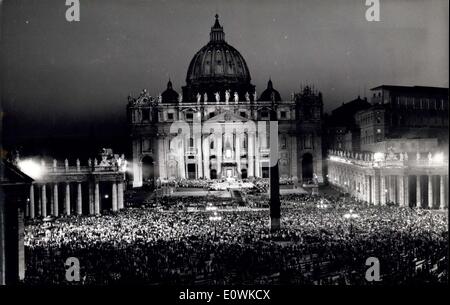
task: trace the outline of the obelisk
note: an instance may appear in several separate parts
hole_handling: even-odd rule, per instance
[[[272,108],[271,110],[269,130],[270,134],[270,207],[271,229],[272,232],[277,232],[280,228],[280,209],[279,186],[279,167],[278,163],[279,159],[278,152],[278,124],[277,111],[274,96],[272,96]]]

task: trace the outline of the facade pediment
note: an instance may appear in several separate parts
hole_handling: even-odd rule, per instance
[[[230,111],[224,111],[207,120],[206,122],[211,123],[222,123],[229,122],[227,123],[240,122],[247,122],[248,120],[248,118],[243,117],[233,113]]]

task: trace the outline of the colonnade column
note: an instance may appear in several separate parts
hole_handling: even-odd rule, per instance
[[[34,190],[34,186],[32,183],[30,186],[30,201],[29,206],[30,204],[29,211],[29,217],[32,219],[36,218],[35,217],[35,201]]]
[[[402,177],[404,181],[403,183],[404,191],[404,206],[409,207],[410,202],[409,191],[409,176],[407,175]]]
[[[399,201],[399,205],[403,207],[404,205],[405,207],[404,194],[404,177],[400,175],[398,175],[397,178],[397,189]]]
[[[117,189],[117,184],[118,183],[114,182],[112,184],[112,211],[114,211],[114,212],[118,210],[118,206]]]
[[[380,190],[379,186],[379,182],[380,178],[378,175],[374,175],[372,181],[372,194],[373,202],[375,205],[379,205],[380,203],[380,199],[379,194],[380,194],[379,190]]]
[[[77,184],[77,215],[82,215],[82,186],[80,182],[78,183]]]
[[[99,182],[95,182],[94,200],[94,213],[97,215],[101,214],[100,213],[100,195],[99,186]]]
[[[70,183],[66,183],[65,192],[65,213],[66,215],[70,215],[71,214],[71,210],[70,193]]]
[[[446,176],[442,175],[440,177],[440,209],[445,209],[446,203],[445,197],[446,195],[445,188],[446,184],[445,181]]]
[[[88,187],[89,203],[89,213],[90,215],[94,215],[95,214],[94,203],[94,187],[93,182],[90,182]]]
[[[397,201],[395,189],[396,180],[396,176],[394,175],[389,175],[388,177],[389,181],[388,185],[389,197],[389,202],[393,202],[395,203]]]
[[[124,208],[124,187],[123,182],[119,182],[118,185],[118,191],[117,189],[118,195],[118,208],[119,210]]]
[[[386,176],[382,175],[380,178],[380,203],[381,205],[385,205],[386,203],[386,197],[387,193],[386,188]]]
[[[46,190],[46,186],[47,185],[43,184],[41,190],[41,215],[44,217],[48,216],[47,215],[47,201]]]
[[[416,207],[421,207],[421,183],[420,175],[416,176]]]
[[[370,180],[370,176],[366,175],[365,178],[366,192],[365,196],[366,194],[366,202],[370,204],[371,202],[371,197]]]
[[[56,182],[53,187],[53,212],[54,216],[58,217],[59,215],[59,203],[58,185]]]
[[[434,176],[430,175],[428,177],[428,208],[431,209],[433,208],[433,204],[434,200],[433,195],[433,177]]]

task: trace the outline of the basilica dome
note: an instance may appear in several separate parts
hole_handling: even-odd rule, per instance
[[[210,100],[214,100],[215,93],[219,93],[222,101],[225,99],[225,93],[228,89],[232,95],[235,91],[238,95],[241,101],[247,93],[252,94],[255,90],[255,86],[250,83],[251,79],[248,67],[242,55],[233,47],[226,42],[224,38],[225,35],[222,27],[219,22],[218,16],[216,13],[215,22],[210,33],[210,41],[195,54],[189,65],[186,78],[186,86],[183,87],[183,99],[187,101],[193,101],[197,99],[197,96],[206,96]]]
[[[211,30],[209,43],[200,49],[194,56],[190,63],[187,74],[186,81],[188,85],[192,83],[201,83],[206,82],[210,83],[215,80],[221,82],[225,81],[230,82],[250,83],[250,73],[246,63],[243,57],[236,49],[225,42],[223,28],[220,24],[218,18],[217,14],[216,17],[215,23]]]

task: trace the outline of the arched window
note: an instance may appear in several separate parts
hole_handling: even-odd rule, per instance
[[[210,145],[210,149],[214,149],[214,140],[211,140]]]
[[[191,138],[189,140],[189,147],[194,147],[194,140],[195,139]]]

